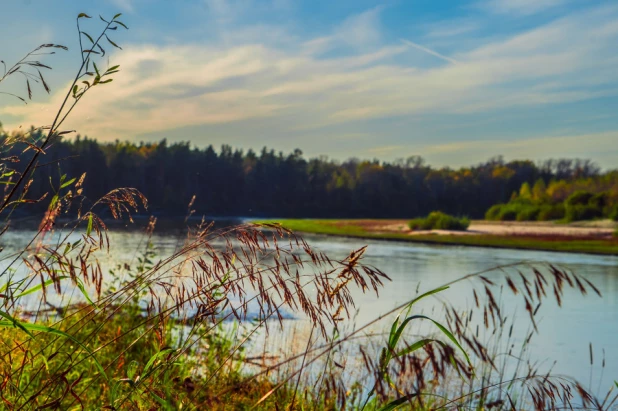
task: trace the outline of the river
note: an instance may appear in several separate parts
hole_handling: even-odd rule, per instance
[[[551,263],[565,267],[594,283],[603,293],[602,299],[592,292],[583,297],[578,291],[566,289],[561,308],[551,297],[541,306],[537,319],[539,331],[530,342],[530,357],[546,368],[552,367],[555,374],[569,375],[580,380],[586,385],[609,387],[618,376],[618,271],[618,257],[469,247],[428,245],[307,235],[306,240],[313,246],[328,254],[332,259],[342,259],[352,250],[368,245],[364,262],[379,268],[391,278],[380,291],[380,297],[355,291],[354,296],[358,310],[354,322],[361,325],[415,296],[417,291],[426,291],[471,273],[482,271],[498,266],[521,262]],[[144,236],[136,231],[119,230],[110,232],[111,251],[101,258],[103,265],[109,267],[119,262],[127,262],[134,258],[136,248]],[[431,310],[443,300],[464,311],[475,303],[470,288],[480,286],[480,280],[456,284],[440,294],[440,300],[428,299],[417,309],[436,316],[442,315]],[[515,315],[518,319],[516,330],[522,339],[529,325],[521,297],[505,291],[500,303],[508,315]],[[2,236],[3,256],[26,244],[33,231],[11,230]],[[160,256],[170,252],[183,240],[179,233],[165,232],[154,235],[153,241]],[[504,274],[498,270],[485,275],[497,282],[502,281]],[[591,342],[594,350],[594,365],[590,364],[589,346]],[[1,263],[6,266],[8,260],[5,256]],[[605,370],[600,369],[604,356]]]

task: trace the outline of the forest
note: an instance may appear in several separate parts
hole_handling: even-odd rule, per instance
[[[536,163],[528,160],[505,161],[500,155],[478,165],[456,169],[431,167],[419,155],[391,162],[351,159],[342,162],[324,158],[305,158],[299,149],[287,154],[263,147],[260,151],[235,149],[225,144],[218,151],[212,146],[201,148],[194,147],[188,142],[139,142],[118,141],[105,143],[90,138],[78,136],[74,138],[58,138],[46,151],[45,160],[38,164],[29,187],[28,198],[37,199],[52,188],[59,177],[78,178],[85,172],[85,195],[93,201],[116,187],[136,187],[149,199],[149,212],[156,215],[169,216],[185,216],[194,195],[193,208],[197,215],[259,217],[372,218],[407,218],[425,215],[434,210],[472,218],[483,218],[487,210],[496,204],[507,203],[520,195],[523,187],[552,187],[550,195],[562,202],[575,191],[588,188],[593,192],[607,191],[618,186],[618,171],[602,171],[593,161],[577,159],[552,159]],[[15,154],[34,155],[31,144],[41,138],[41,131],[31,129],[26,136],[1,132],[0,138],[4,143],[7,139],[23,141],[14,145],[2,144],[14,151],[2,153],[6,159]],[[28,210],[37,211],[46,204],[29,204]]]

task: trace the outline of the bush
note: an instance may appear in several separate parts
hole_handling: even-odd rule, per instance
[[[498,204],[493,206],[486,212],[485,217],[488,220],[503,221],[533,221],[537,220],[542,208],[529,202],[515,201],[517,202],[511,202],[507,204]]]
[[[518,213],[516,209],[512,208],[504,208],[500,214],[498,219],[500,220],[498,221],[514,221],[517,219],[517,215]]]
[[[537,221],[542,221],[559,220],[565,218],[565,208],[563,204],[559,204],[557,205],[546,205],[541,207],[539,212],[537,216]]]
[[[608,217],[614,221],[618,221],[618,206],[614,206],[608,215]]]
[[[517,217],[516,216],[517,221],[536,221],[540,212],[540,207],[536,206],[529,206],[522,209],[518,212]]]
[[[470,220],[467,218],[458,218],[439,211],[431,212],[426,218],[417,218],[412,220],[408,223],[410,230],[430,230],[434,229],[451,230],[464,231],[470,226]]]
[[[576,205],[572,206],[566,206],[565,219],[567,222],[587,220],[591,220],[597,218],[602,217],[602,211],[598,208],[593,206],[587,205]]]
[[[489,208],[485,214],[485,219],[488,220],[499,220],[499,217],[501,213],[503,207],[507,205],[504,204],[497,204]]]
[[[588,204],[588,205],[602,209],[607,206],[608,200],[608,195],[606,192],[602,192],[594,195],[589,199]]]
[[[592,193],[585,191],[576,191],[568,197],[565,201],[565,206],[588,205],[590,201],[595,195]]]

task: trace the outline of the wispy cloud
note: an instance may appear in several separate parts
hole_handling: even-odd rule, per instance
[[[446,61],[450,63],[456,64],[458,63],[456,60],[435,51],[423,46],[405,39],[402,39],[402,42],[407,45],[414,48],[434,56],[438,58]]]
[[[480,7],[488,10],[493,13],[502,14],[514,14],[526,16],[530,15],[565,4],[568,0],[488,0],[480,4]]]
[[[539,109],[596,98],[618,96],[618,83],[615,69],[618,65],[614,50],[618,35],[618,8],[603,7],[567,16],[500,40],[489,41],[471,50],[447,55],[409,41],[388,43],[380,31],[379,10],[373,9],[350,18],[331,31],[314,37],[300,37],[281,30],[286,41],[268,40],[272,28],[262,27],[263,35],[254,32],[237,38],[233,45],[197,44],[182,46],[127,44],[124,51],[111,57],[111,64],[121,64],[121,71],[114,81],[82,101],[67,126],[101,139],[125,138],[193,126],[232,126],[252,121],[256,124],[271,124],[270,134],[279,136],[334,135],[336,129],[353,136],[356,131],[370,134],[359,125],[380,121],[380,147],[398,147],[403,145],[392,123],[397,118],[408,121],[425,116],[473,116],[488,117],[514,109]],[[50,123],[49,103],[0,107],[0,114],[15,120],[4,128]],[[341,38],[352,39],[344,53],[328,53],[334,47],[343,47]],[[419,54],[426,60],[425,54],[437,57],[430,65],[417,63]],[[52,105],[61,102],[62,94],[52,96]],[[426,148],[433,153],[441,152],[438,148]],[[519,146],[497,146],[514,150]],[[356,47],[373,42],[370,48]]]
[[[125,12],[131,13],[135,11],[135,8],[132,0],[109,0],[111,4],[120,9],[120,11]]]
[[[389,145],[387,146],[380,146],[371,148],[366,151],[371,155],[383,156],[392,154],[395,152],[401,151],[405,147],[401,145]]]
[[[380,16],[383,7],[377,7],[349,17],[343,21],[335,31],[334,35],[337,39],[357,48],[366,48],[378,45],[382,38],[382,34]]]
[[[458,165],[469,165],[476,159],[484,159],[497,155],[504,155],[507,160],[520,159],[528,159],[537,160],[551,158],[574,158],[581,157],[582,151],[582,141],[591,146],[602,148],[599,152],[595,154],[595,158],[604,166],[613,166],[613,160],[618,154],[618,148],[615,144],[618,139],[618,130],[604,132],[572,135],[564,134],[557,136],[547,137],[539,136],[515,141],[508,139],[501,139],[464,141],[441,144],[417,146],[414,149],[403,147],[398,150],[402,153],[422,153],[430,159],[439,158],[449,164]]]

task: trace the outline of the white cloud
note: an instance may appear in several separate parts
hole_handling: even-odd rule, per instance
[[[537,160],[551,158],[577,158],[582,156],[582,142],[593,147],[602,148],[603,154],[595,153],[600,163],[606,166],[614,167],[614,163],[607,160],[614,159],[618,153],[618,148],[615,143],[618,139],[618,129],[604,132],[581,134],[565,134],[549,137],[538,136],[521,140],[503,139],[481,140],[454,142],[444,144],[424,145],[407,151],[411,152],[422,153],[429,159],[441,158],[446,164],[459,165],[467,165],[476,159],[489,158],[496,155],[504,155],[507,160],[519,159],[523,158]],[[406,148],[402,147],[398,152],[406,154]]]
[[[184,46],[126,45],[125,50],[111,57],[111,64],[122,64],[114,83],[102,86],[81,102],[66,127],[102,139],[125,138],[193,125],[232,124],[254,119],[267,119],[276,125],[276,133],[291,134],[324,127],[399,116],[410,116],[482,113],[487,116],[498,110],[515,107],[538,107],[618,94],[615,68],[618,64],[614,49],[618,36],[618,11],[612,7],[578,14],[551,22],[541,27],[452,56],[443,56],[427,48],[423,52],[441,56],[431,67],[414,64],[419,47],[415,44],[380,45],[380,35],[376,25],[377,10],[352,18],[328,35],[311,39],[288,36],[285,44],[259,41],[268,37],[252,35],[232,46],[192,45]],[[1,107],[0,114],[21,118],[20,123],[4,124],[6,128],[50,123],[49,103]],[[358,44],[377,43],[372,49],[349,47],[345,58],[324,54],[343,34],[345,38],[361,39]],[[60,92],[53,96],[52,106],[63,98]]]
[[[382,38],[381,22],[380,21],[381,7],[377,7],[349,17],[340,24],[335,33],[335,37],[341,41],[357,48],[366,48],[378,45]]]
[[[489,0],[481,4],[481,6],[493,13],[500,14],[514,14],[527,16],[565,4],[568,0]]]
[[[131,13],[135,11],[134,5],[132,0],[109,0],[111,4],[119,8],[121,12],[126,12]]]

